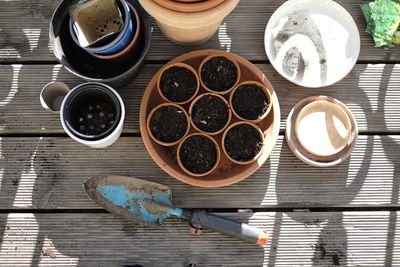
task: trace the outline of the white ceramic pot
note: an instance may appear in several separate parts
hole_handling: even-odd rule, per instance
[[[143,7],[157,22],[164,35],[171,41],[177,44],[184,45],[194,45],[202,43],[211,38],[217,30],[219,26],[226,16],[233,11],[233,10],[239,2],[239,0],[227,0],[215,7],[204,11],[192,13],[188,13],[173,11],[163,7],[150,0],[138,0]]]
[[[66,91],[67,85],[57,82],[57,86],[52,86],[52,90],[56,91],[58,99],[63,96],[62,104],[59,110],[53,109],[49,109],[54,112],[60,112],[60,118],[63,129],[71,138],[78,142],[94,148],[103,148],[112,145],[120,136],[122,132],[125,116],[125,109],[123,101],[119,94],[111,87],[105,84],[94,82],[83,83],[68,91]],[[95,135],[86,135],[74,129],[71,117],[71,112],[66,111],[71,108],[71,101],[79,98],[80,97],[79,93],[92,90],[93,88],[105,92],[104,95],[108,95],[116,102],[115,106],[116,120],[111,127],[103,133]],[[44,108],[48,110],[44,94],[41,93],[41,102]],[[64,95],[61,95],[61,88],[63,89]],[[41,92],[49,92],[49,88],[45,90]],[[93,113],[97,112],[93,109]],[[43,105],[44,102],[46,105]]]

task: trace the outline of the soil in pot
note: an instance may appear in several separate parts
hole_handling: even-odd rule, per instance
[[[235,91],[232,97],[232,106],[235,112],[241,117],[248,120],[256,120],[263,116],[268,109],[270,103],[268,98],[263,89],[255,84],[245,84],[238,87]]]
[[[237,69],[234,63],[229,60],[225,57],[221,56],[217,56],[212,58],[203,64],[200,75],[203,82],[206,87],[214,91],[220,92],[225,91],[229,89],[235,85],[238,76]]]
[[[197,80],[195,75],[188,69],[183,67],[173,66],[162,73],[160,80],[160,88],[162,92],[166,98],[173,102],[184,102],[188,100],[196,93],[197,85]]]
[[[171,143],[179,140],[185,135],[188,125],[186,117],[182,110],[174,106],[163,106],[156,110],[153,114],[150,120],[150,130],[153,136],[160,141],[167,143]]]
[[[195,135],[186,139],[182,145],[180,149],[180,160],[183,166],[190,172],[198,174],[205,173],[211,170],[215,165],[217,161],[217,150],[214,143],[208,138],[202,135]]]
[[[226,135],[224,144],[226,152],[232,159],[243,162],[248,161],[254,158],[260,151],[262,147],[262,140],[258,131],[253,127],[249,125],[245,124],[241,124],[232,128],[228,131]]]
[[[229,109],[225,102],[220,98],[214,95],[204,95],[194,104],[191,113],[191,115],[193,122],[197,128],[205,132],[211,133],[216,132],[224,128],[229,118]]]

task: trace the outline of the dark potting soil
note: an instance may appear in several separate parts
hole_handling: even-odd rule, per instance
[[[239,125],[230,129],[227,134],[225,138],[225,147],[226,151],[230,157],[238,161],[247,161],[252,159],[258,154],[262,147],[262,141],[260,136],[257,130],[249,125]]]
[[[163,142],[169,143],[174,142],[178,140],[183,137],[186,131],[188,126],[186,118],[183,111],[173,106],[163,106],[154,112],[150,120],[150,128],[151,132],[155,138]]]
[[[206,95],[202,97],[194,104],[191,115],[194,123],[199,129],[205,132],[216,132],[223,128],[226,124],[228,120],[229,116],[229,112],[228,107],[221,98],[211,95]]]
[[[217,150],[214,143],[208,138],[204,136],[200,135],[195,135],[185,140],[181,147],[180,152],[180,159],[184,167],[188,170],[194,173],[204,173],[212,169],[216,163],[217,159]]]
[[[88,103],[84,105],[79,106],[75,113],[74,118],[73,126],[75,130],[82,134],[87,135],[98,135],[106,131],[113,126],[116,122],[116,111],[114,107],[108,103],[96,101],[97,102]]]
[[[174,66],[164,71],[161,77],[160,82],[160,88],[165,97],[171,101],[176,102],[183,102],[189,100],[195,93],[197,87],[197,83],[196,76],[189,70],[183,67],[178,67]]]
[[[267,96],[264,92],[263,89],[256,85],[252,84],[246,84],[248,85],[243,85],[237,88],[233,96],[232,100],[232,104],[233,108],[238,115],[245,119],[251,120],[255,120],[262,116],[267,110],[269,106],[269,100]]]
[[[223,91],[227,90],[232,87],[235,83],[237,79],[237,70],[235,65],[231,61],[226,58],[221,56],[222,57],[216,57],[212,58],[205,63],[202,67],[201,72],[201,78],[204,84],[210,89],[216,91]]]

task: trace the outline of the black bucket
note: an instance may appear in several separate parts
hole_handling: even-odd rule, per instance
[[[56,9],[50,22],[49,35],[51,45],[54,54],[61,64],[69,71],[75,75],[89,81],[105,83],[115,88],[119,88],[127,84],[137,77],[143,67],[145,58],[150,46],[151,34],[151,23],[149,15],[147,13],[136,0],[128,0],[135,8],[139,14],[141,21],[141,35],[139,39],[140,45],[137,55],[132,59],[124,63],[116,63],[112,61],[100,59],[93,56],[80,47],[73,41],[69,28],[69,8],[80,0],[63,0]]]

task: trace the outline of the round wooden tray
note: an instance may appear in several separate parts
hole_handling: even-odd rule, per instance
[[[155,106],[164,102],[158,92],[156,85],[158,75],[160,75],[160,70],[153,76],[146,89],[142,98],[140,110],[140,128],[143,141],[149,153],[155,162],[166,172],[173,177],[181,181],[195,186],[206,187],[217,187],[226,186],[240,181],[246,178],[255,172],[263,165],[270,155],[278,137],[280,124],[280,109],[277,96],[271,84],[261,71],[255,66],[244,58],[231,53],[240,66],[241,72],[240,82],[251,80],[265,84],[271,95],[272,108],[267,117],[256,125],[263,131],[265,139],[263,147],[263,152],[256,162],[246,165],[239,165],[232,162],[222,153],[219,165],[211,174],[201,177],[188,176],[179,166],[176,157],[177,149],[177,145],[172,147],[165,147],[158,144],[151,139],[146,128],[146,120],[149,113]],[[196,71],[204,57],[217,53],[230,54],[219,50],[198,50],[180,56],[170,61],[168,64],[182,62],[191,65]],[[222,133],[212,137],[221,146]],[[208,92],[203,88],[200,88],[198,95]],[[188,111],[190,103],[181,106]],[[197,132],[192,126],[189,133]],[[232,117],[231,124],[239,120]],[[228,99],[229,94],[223,96]]]

